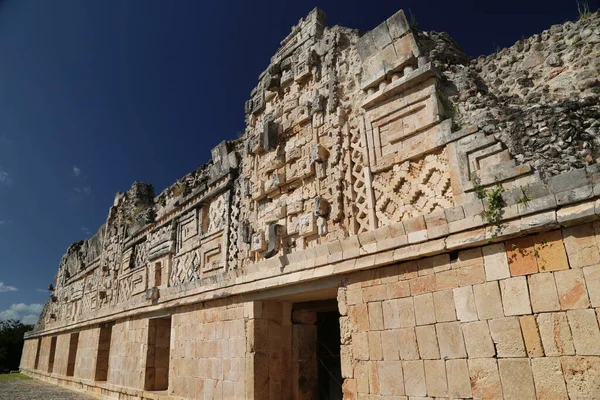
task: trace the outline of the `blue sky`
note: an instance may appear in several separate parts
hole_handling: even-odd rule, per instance
[[[61,257],[70,243],[90,236],[105,220],[116,191],[126,191],[135,179],[153,183],[157,193],[207,160],[213,147],[222,140],[235,138],[244,128],[243,104],[280,43],[294,24],[317,4],[328,14],[328,25],[338,24],[367,31],[401,8],[413,12],[421,30],[448,31],[471,56],[489,54],[520,39],[577,16],[576,0],[430,1],[325,0],[313,1],[101,0],[0,0],[0,318],[19,318],[32,323],[48,296],[46,289],[52,281]]]

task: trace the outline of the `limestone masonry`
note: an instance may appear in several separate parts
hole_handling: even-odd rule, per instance
[[[241,138],[221,143],[211,151],[213,159],[156,196],[151,184],[137,182],[126,192],[117,194],[105,223],[92,238],[70,245],[59,266],[55,287],[34,330],[27,334],[20,368],[29,376],[110,399],[448,399],[600,399],[600,17],[598,13],[556,26],[489,56],[471,60],[446,33],[416,31],[401,10],[368,33],[326,24],[323,12],[314,8],[282,42],[245,105],[246,129]]]

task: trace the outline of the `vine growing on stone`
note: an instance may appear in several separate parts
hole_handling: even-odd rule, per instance
[[[472,181],[475,193],[477,198],[482,201],[487,200],[487,206],[481,213],[482,218],[490,225],[494,227],[492,231],[492,238],[496,237],[501,233],[503,226],[502,220],[503,220],[504,209],[503,208],[505,204],[502,196],[504,189],[500,183],[496,182],[494,186],[488,190],[482,187],[480,178],[476,174],[472,174]]]

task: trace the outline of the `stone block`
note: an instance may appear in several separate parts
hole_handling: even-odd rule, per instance
[[[468,398],[472,397],[472,393],[468,367],[466,359],[446,360],[446,366],[448,385],[448,396],[455,398]]]
[[[436,290],[436,275],[428,275],[426,276],[421,276],[410,280],[411,295],[415,296],[423,293],[427,293],[432,292]]]
[[[563,270],[569,269],[569,265],[562,238],[562,234],[560,230],[557,230],[540,234],[534,237],[534,247],[538,265],[540,272]]]
[[[600,266],[592,266],[583,268],[583,271],[587,289],[592,307],[600,307]]]
[[[457,319],[453,294],[453,290],[442,290],[433,293],[433,299],[435,311],[435,317],[437,322],[447,322],[456,321]]]
[[[563,173],[562,173],[551,178],[549,183],[550,189],[552,193],[558,193],[566,191],[577,188],[582,186],[587,185],[588,181],[587,175],[585,169],[578,169]]]
[[[485,273],[483,265],[483,259],[482,262],[477,264],[465,265],[460,268],[456,270],[459,286],[464,286],[473,285],[485,282]]]
[[[496,345],[497,357],[522,357],[526,356],[525,347],[520,327],[519,320],[515,317],[508,317],[489,320],[489,326],[492,339]]]
[[[600,398],[600,375],[598,371],[600,371],[600,358],[596,357],[581,357],[560,357],[563,374],[567,385],[567,390],[570,399],[596,399]]]
[[[500,285],[504,310],[504,314],[508,316],[530,314],[531,310],[530,300],[528,290],[526,277],[523,276],[505,279],[500,281]]]
[[[466,322],[473,321],[477,320],[477,313],[472,287],[470,286],[461,287],[453,289],[453,294],[456,312],[458,319],[462,322]]]
[[[386,294],[387,292],[388,299],[394,299],[408,297],[410,296],[410,285],[408,281],[399,281],[397,282],[387,283],[385,286]]]
[[[381,340],[380,331],[369,331],[368,334],[369,356],[369,359],[372,361],[382,360],[383,358]]]
[[[507,252],[509,267],[512,276],[518,276],[536,273],[538,272],[538,267],[535,255],[534,242],[532,237],[528,236],[505,241]]]
[[[359,304],[348,307],[348,316],[353,328],[359,332],[365,332],[369,330],[369,320],[367,304]]]
[[[386,21],[391,37],[395,39],[399,38],[409,31],[411,29],[403,10],[397,12]]]
[[[495,399],[502,400],[503,398],[502,387],[498,370],[497,361],[495,358],[482,358],[478,359],[469,359],[468,363],[473,397],[477,399]]]
[[[531,363],[532,370],[536,391],[537,399],[542,400],[559,400],[557,399],[565,400],[569,399],[566,388],[565,382],[563,377],[560,359],[552,357],[545,357],[541,358],[532,358]]]
[[[456,207],[448,208],[444,209],[444,210],[448,224],[449,223],[461,220],[465,218],[465,214],[462,206],[454,206]]]
[[[482,248],[486,278],[487,281],[503,279],[510,277],[510,271],[508,265],[508,260],[504,243],[491,244]]]
[[[377,364],[377,371],[379,391],[371,391],[371,393],[378,393],[384,396],[401,396],[405,394],[404,379],[403,380],[402,361],[379,361]]]
[[[462,324],[462,329],[466,347],[466,350],[469,358],[488,358],[495,357],[496,354],[494,345],[490,333],[487,321],[477,321]]]
[[[498,282],[492,281],[473,286],[474,299],[479,319],[482,320],[496,318],[500,318],[504,316],[502,304]]]
[[[593,309],[578,309],[567,311],[567,316],[573,339],[575,350],[577,355],[600,355],[600,331],[596,314]]]
[[[430,293],[420,295],[413,297],[415,311],[416,325],[423,325],[434,324],[436,321],[435,315],[435,311],[433,299],[433,295]]]
[[[556,285],[553,273],[541,273],[528,276],[528,281],[532,308],[534,313],[555,311],[559,311],[560,307]]]
[[[561,309],[565,310],[567,309],[586,308],[590,305],[582,269],[571,269],[573,270],[560,271],[554,272],[555,278]]]
[[[600,264],[600,255],[596,241],[592,224],[584,224],[562,229],[563,239],[569,262],[570,268],[580,268],[592,265]]]
[[[458,279],[457,270],[449,270],[447,271],[440,272],[435,275],[436,286],[436,290],[452,289],[459,286]]]
[[[370,362],[359,362],[355,364],[354,372],[354,376],[357,382],[357,390],[359,394],[362,393],[369,394],[369,384],[370,366]]]
[[[425,377],[425,373],[423,360],[416,360],[412,361],[402,361],[405,392],[407,396],[427,396],[427,389]]]
[[[380,332],[381,344],[383,355],[383,360],[399,360],[399,354],[398,331],[396,330],[385,330]]]
[[[592,221],[596,219],[595,206],[595,201],[589,201],[587,202],[565,206],[557,210],[557,220],[561,225],[566,226]],[[583,193],[581,190],[587,191],[588,194],[591,195],[591,187],[586,187],[584,188],[576,189],[575,197],[581,197]],[[558,204],[565,204],[562,194],[557,194],[556,198]],[[570,203],[572,202],[569,198],[566,203]],[[565,192],[569,194],[574,194],[571,192]],[[592,196],[586,196],[587,198]]]
[[[418,346],[419,353],[421,359],[440,359],[440,350],[438,344],[435,326],[433,325],[427,325],[425,326],[420,326],[415,328],[415,330]]]
[[[557,205],[564,205],[574,203],[588,199],[593,197],[593,185],[587,185],[555,194]]]
[[[435,325],[436,329],[440,353],[442,359],[446,359],[463,358],[467,356],[460,322],[449,322],[447,323],[439,323]]]
[[[539,331],[546,356],[574,355],[575,351],[572,337],[566,314],[563,311],[558,313],[542,313],[537,316],[537,320]]]
[[[530,315],[528,316],[523,316],[519,317],[519,321],[521,328],[525,345],[525,349],[529,357],[540,357],[544,356],[543,347],[536,320],[534,315]]]
[[[382,302],[372,302],[368,304],[368,309],[369,329],[373,331],[374,330],[384,330],[384,324],[382,308]]]
[[[356,360],[360,360],[369,361],[369,347],[368,334],[365,332],[356,332],[352,334],[352,352],[353,356]]]
[[[412,360],[419,359],[419,350],[417,342],[417,338],[415,328],[402,328],[397,330],[399,348],[400,360]],[[439,349],[437,353],[439,356]],[[427,340],[424,337],[423,340]],[[437,342],[436,345],[437,348]]]
[[[446,369],[444,360],[425,360],[424,363],[427,391],[428,396],[437,397],[446,397],[448,392]]]
[[[536,400],[536,394],[530,362],[528,358],[506,358],[498,360],[498,366],[503,389],[504,399],[509,400]]]

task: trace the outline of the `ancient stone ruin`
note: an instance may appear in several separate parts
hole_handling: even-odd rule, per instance
[[[71,245],[60,263],[53,292],[34,331],[27,335],[20,368],[32,377],[105,397],[124,399],[422,399],[445,398],[504,399],[588,399],[600,397],[600,91],[599,75],[600,19],[597,13],[557,26],[489,56],[471,61],[447,34],[414,30],[401,10],[368,33],[326,24],[323,12],[316,8],[284,38],[245,105],[246,130],[240,139],[220,143],[212,152],[213,159],[156,196],[150,184],[136,182],[127,192],[117,194],[106,221],[92,238]]]

